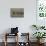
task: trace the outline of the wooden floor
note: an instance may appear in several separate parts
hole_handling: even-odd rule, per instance
[[[10,42],[10,44],[9,42],[7,46],[15,46],[15,41],[14,43]],[[37,43],[32,43],[34,42],[30,43],[30,46],[37,46]],[[3,45],[5,44],[0,42],[0,46],[5,46]],[[43,43],[45,44],[40,46],[46,46],[46,43]],[[24,46],[25,46],[25,45],[24,44]]]

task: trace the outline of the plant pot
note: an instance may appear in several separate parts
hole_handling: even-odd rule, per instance
[[[45,39],[39,39],[36,41],[40,44],[43,43]]]
[[[44,40],[46,39],[40,39],[40,43],[44,43]]]
[[[40,39],[37,39],[37,43],[40,43]]]

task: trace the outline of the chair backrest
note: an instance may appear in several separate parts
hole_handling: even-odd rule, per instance
[[[18,32],[18,27],[14,28],[11,28],[11,34],[19,33]]]

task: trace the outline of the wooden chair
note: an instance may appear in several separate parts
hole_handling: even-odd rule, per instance
[[[15,34],[5,33],[5,42],[4,40],[5,46],[9,45],[8,44],[7,39],[8,37],[6,36],[17,36],[17,38],[14,39],[17,40],[16,45],[14,46],[18,46],[18,34],[19,33]]]
[[[29,37],[29,33],[21,33],[23,35],[20,35],[24,37],[25,35],[27,40],[26,42],[26,46],[30,46]]]

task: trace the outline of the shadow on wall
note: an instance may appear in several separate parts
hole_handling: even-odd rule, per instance
[[[10,33],[11,32],[11,28],[8,28],[7,30],[6,28],[2,34],[6,33]]]
[[[36,31],[33,27],[32,29],[32,25],[29,26],[30,31],[29,34],[30,34],[30,38],[31,42],[36,42],[37,40],[33,35],[34,31],[35,33]]]
[[[10,32],[11,28],[9,28],[2,31],[5,31],[1,33],[0,36],[0,42],[4,41],[4,34],[7,32],[8,33],[12,32],[11,31]]]

